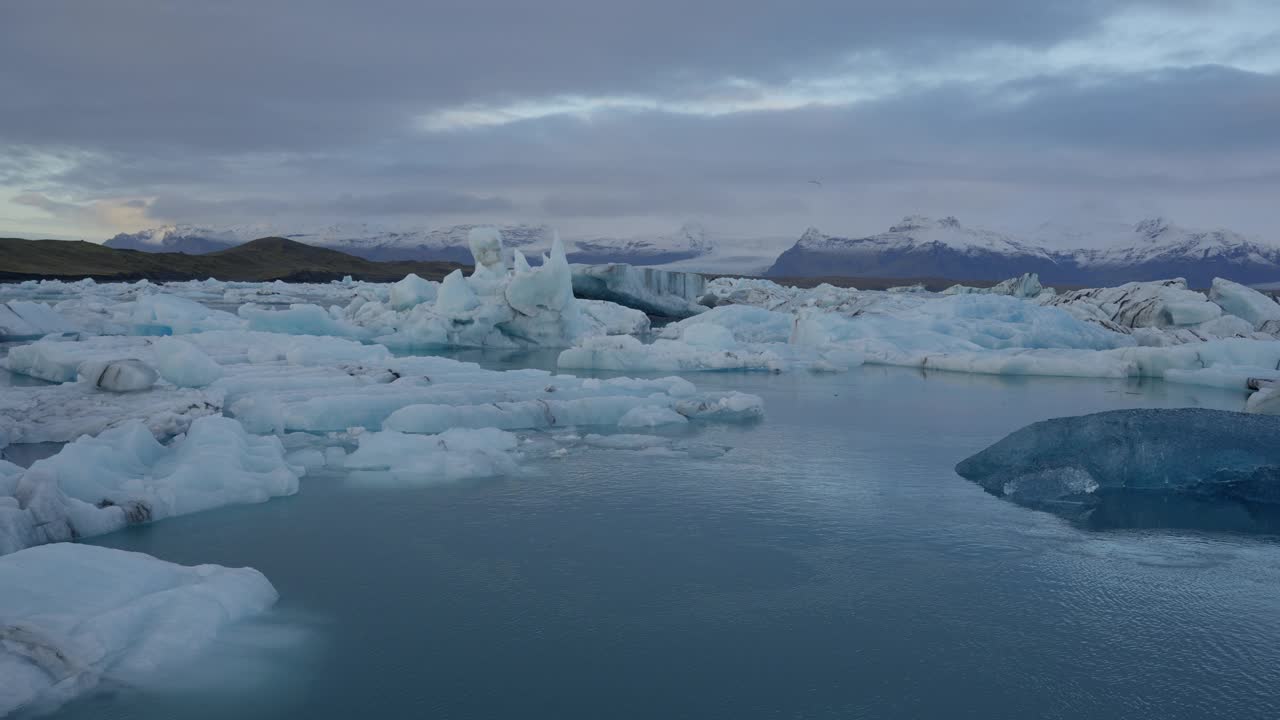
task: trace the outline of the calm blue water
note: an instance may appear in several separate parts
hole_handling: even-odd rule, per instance
[[[64,708],[64,718],[727,718],[1280,718],[1280,543],[1241,509],[1218,509],[1207,531],[1192,513],[1143,508],[1086,527],[994,498],[953,474],[954,463],[1029,422],[1056,416],[1127,407],[1198,406],[1239,409],[1241,396],[1157,383],[992,378],[866,367],[841,375],[697,375],[696,384],[759,393],[767,402],[767,419],[751,426],[694,426],[695,439],[734,448],[716,460],[676,460],[580,449],[564,460],[535,463],[533,476],[400,489],[353,487],[337,474],[308,477],[296,497],[165,521],[100,538],[97,542],[181,562],[255,566],[271,578],[283,597],[273,618],[235,633],[215,654],[182,671],[169,689],[126,689]]]

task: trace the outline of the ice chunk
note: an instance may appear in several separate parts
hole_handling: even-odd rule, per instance
[[[147,555],[85,545],[63,543],[28,549],[0,558],[0,717],[19,711],[41,714],[106,683],[142,684],[157,670],[185,661],[210,644],[219,631],[230,624],[263,613],[277,601],[277,592],[262,574],[250,568],[233,569],[212,565],[187,567],[165,562]]]
[[[518,468],[515,452],[519,440],[513,434],[492,428],[468,429],[455,428],[436,435],[420,435],[389,431],[365,433],[358,436],[359,448],[345,458],[345,467],[352,472],[352,480],[374,484],[411,484],[488,477],[514,473]]]
[[[399,311],[406,310],[425,302],[433,302],[436,298],[439,285],[421,278],[415,274],[410,273],[403,279],[393,284],[390,289],[389,304],[392,309]]]
[[[48,334],[76,331],[74,325],[45,303],[19,300],[12,300],[0,304],[0,342],[8,342],[38,338]]]
[[[1069,501],[1088,502],[1091,494],[1117,492],[1172,493],[1280,504],[1280,445],[1274,441],[1280,431],[1280,417],[1197,409],[1123,410],[1049,420],[1027,426],[957,465],[956,472],[994,494],[1032,505]]]
[[[1231,315],[1239,317],[1252,324],[1256,330],[1269,321],[1280,322],[1280,303],[1256,290],[1222,278],[1215,278],[1208,298]]]
[[[93,360],[82,363],[77,370],[78,380],[102,390],[113,392],[136,392],[150,389],[160,377],[156,370],[140,360],[134,359],[122,359],[118,360],[101,361]]]
[[[223,376],[224,370],[202,350],[189,342],[174,338],[162,338],[153,345],[156,361],[156,367],[162,377],[171,384],[181,387],[205,387]]]
[[[572,265],[572,288],[575,295],[584,298],[610,301],[654,315],[675,318],[686,318],[708,309],[696,301],[706,293],[706,279],[700,274],[636,267],[626,264],[617,263],[602,265]]]
[[[672,424],[687,424],[687,418],[668,407],[657,405],[645,405],[631,409],[619,419],[618,426],[623,428],[644,427],[653,427]]]

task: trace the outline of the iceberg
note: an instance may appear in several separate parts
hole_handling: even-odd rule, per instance
[[[182,566],[141,554],[86,545],[64,543],[32,548],[0,557],[0,661],[0,717],[16,712],[47,713],[76,697],[113,684],[140,685],[158,671],[189,659],[211,644],[219,632],[231,624],[257,616],[273,606],[278,596],[269,580],[252,568],[233,569],[214,565]]]
[[[955,472],[996,495],[1030,505],[1095,502],[1097,495],[1121,492],[1178,494],[1270,504],[1280,503],[1280,446],[1274,441],[1280,431],[1280,417],[1200,409],[1121,410],[1076,417],[1059,418],[1036,423],[1015,432],[986,449],[958,463]]]

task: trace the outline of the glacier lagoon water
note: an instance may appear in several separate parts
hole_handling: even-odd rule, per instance
[[[999,378],[866,367],[844,375],[700,374],[689,378],[701,386],[740,389],[766,398],[767,418],[753,425],[692,427],[678,432],[734,449],[721,458],[695,461],[590,449],[532,464],[532,475],[402,489],[357,487],[333,473],[308,476],[297,496],[169,520],[98,538],[96,544],[146,552],[171,562],[256,566],[272,580],[283,597],[271,621],[249,626],[169,681],[77,701],[57,718],[480,717],[587,718],[1255,718],[1280,716],[1280,536],[1247,508],[1118,507],[1084,524],[994,498],[953,472],[954,464],[1027,423],[1058,416],[1129,407],[1241,407],[1240,395],[1161,383]],[[549,358],[472,355],[463,357],[499,365],[545,365]]]

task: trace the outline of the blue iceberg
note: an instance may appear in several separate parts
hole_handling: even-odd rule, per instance
[[[1267,505],[1280,504],[1280,417],[1201,409],[1121,410],[1038,422],[1021,429],[956,465],[956,472],[994,494],[1030,506],[1072,505],[1078,508],[1099,505],[1118,494],[1210,500],[1228,500]]]

